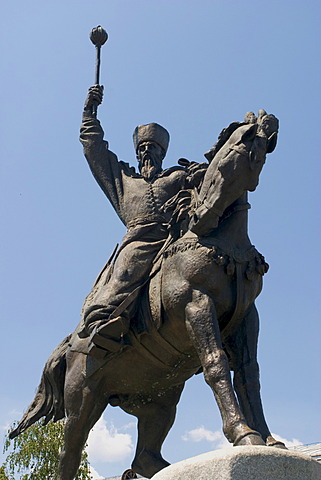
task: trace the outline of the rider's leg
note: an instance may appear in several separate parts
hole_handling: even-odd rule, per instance
[[[135,457],[132,463],[132,469],[137,473],[148,478],[150,478],[160,470],[170,464],[161,456],[161,447],[174,421],[176,413],[176,407],[181,395],[184,384],[165,390],[163,390],[152,395],[140,396],[139,401],[135,396],[132,407],[126,407],[126,411],[134,415],[138,418],[138,437]]]
[[[115,262],[112,275],[107,284],[100,287],[100,289],[95,295],[94,300],[91,305],[87,306],[84,313],[85,321],[85,330],[81,332],[81,336],[87,336],[92,335],[92,340],[98,345],[104,348],[103,342],[105,337],[103,336],[118,340],[128,331],[130,322],[129,319],[131,314],[135,308],[135,301],[139,293],[139,289],[148,277],[152,264],[153,260],[164,240],[159,241],[149,242],[132,242],[122,248]]]
[[[264,444],[262,439],[258,432],[252,430],[247,424],[244,416],[238,404],[231,380],[228,359],[222,345],[215,307],[211,298],[200,290],[194,289],[192,293],[192,298],[186,307],[186,323],[187,329],[197,351],[204,371],[205,380],[211,388],[216,399],[223,421],[223,431],[228,440],[235,445],[246,444]]]
[[[254,303],[251,308],[238,328],[231,336],[224,341],[224,345],[228,352],[234,373],[233,383],[243,413],[249,426],[259,432],[267,445],[284,447],[283,443],[278,441],[273,438],[268,427],[264,416],[260,393],[259,368],[257,360],[257,349],[259,326],[259,319],[257,310]]]

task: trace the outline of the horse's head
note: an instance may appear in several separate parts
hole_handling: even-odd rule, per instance
[[[258,113],[257,123],[259,127],[258,130],[258,134],[262,136],[267,138],[267,148],[266,153],[272,153],[276,146],[278,133],[279,123],[278,119],[272,114],[267,114],[265,110],[260,110]]]
[[[246,114],[244,122],[235,122],[222,131],[217,142],[211,150],[205,154],[210,164],[204,177],[204,181],[199,194],[199,201],[190,226],[193,231],[198,234],[204,234],[216,226],[225,209],[240,197],[246,190],[253,191],[257,187],[260,173],[265,162],[266,154],[272,152],[276,146],[278,129],[278,119],[273,115],[267,114],[264,110],[260,110],[257,117],[251,112]]]
[[[251,181],[247,189],[253,191],[257,187],[259,179],[259,175],[265,162],[266,154],[272,152],[276,147],[279,123],[277,118],[271,114],[267,114],[264,110],[260,110],[254,124],[252,125],[256,127],[255,135],[249,149],[249,166],[251,173],[250,177]],[[246,119],[249,114],[247,114]]]

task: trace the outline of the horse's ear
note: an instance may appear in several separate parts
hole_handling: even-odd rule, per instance
[[[272,153],[274,150],[276,146],[277,142],[277,132],[273,132],[271,136],[268,138],[267,147],[267,153]]]
[[[242,142],[244,142],[254,140],[255,136],[256,136],[257,128],[257,124],[252,124],[244,133],[242,136]]]

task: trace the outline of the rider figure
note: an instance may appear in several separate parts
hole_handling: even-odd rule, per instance
[[[84,109],[80,136],[80,140],[84,148],[84,153],[95,178],[120,218],[127,228],[127,232],[118,251],[110,281],[96,294],[94,303],[86,307],[83,312],[82,327],[79,333],[81,337],[90,336],[90,343],[111,351],[118,351],[121,346],[120,339],[129,329],[130,319],[134,312],[139,288],[148,278],[154,259],[164,244],[169,234],[168,226],[171,219],[171,212],[164,212],[162,208],[167,201],[179,193],[182,189],[193,188],[200,175],[192,172],[187,168],[178,166],[162,170],[162,165],[169,143],[169,134],[162,126],[153,123],[136,127],[133,138],[139,173],[127,163],[118,160],[117,156],[110,150],[107,142],[103,139],[104,133],[99,122],[92,113],[93,103],[101,104],[103,95],[103,87],[96,85],[89,89]],[[122,309],[122,303],[131,295],[131,303]]]

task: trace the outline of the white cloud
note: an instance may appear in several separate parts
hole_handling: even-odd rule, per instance
[[[277,434],[272,433],[272,435],[275,439],[284,443],[287,447],[291,447],[304,444],[299,440],[294,438],[292,440],[288,440],[282,437]]]
[[[134,420],[133,422],[129,422],[129,423],[122,426],[117,429],[120,431],[124,431],[129,430],[135,428],[136,428],[137,423]]]
[[[127,433],[119,433],[117,429],[112,425],[108,428],[106,422],[102,416],[89,434],[87,450],[89,462],[116,462],[121,461],[132,455],[133,449],[132,436]]]
[[[224,433],[220,432],[221,434],[220,440],[219,441],[215,446],[216,449],[223,449],[233,447],[233,444],[229,442],[223,434]]]
[[[214,432],[207,429],[203,426],[201,426],[197,428],[189,431],[185,433],[181,438],[185,441],[195,442],[206,441],[211,442],[215,442],[221,438],[223,434],[219,431]]]
[[[102,477],[92,466],[88,467],[90,468],[90,473],[92,477],[93,480],[104,480],[105,477]]]
[[[14,421],[21,418],[23,414],[22,412],[14,409],[14,410],[9,411],[7,415],[6,414],[5,424],[4,422],[1,426],[0,424],[0,430],[7,432],[12,425]]]
[[[8,423],[1,425],[0,426],[0,430],[5,432],[6,434],[11,424],[8,422]]]
[[[218,449],[231,447],[234,446],[230,443],[228,441],[221,431],[215,431],[215,432],[208,430],[203,426],[198,427],[185,433],[182,437],[183,441],[195,442],[206,441],[212,443],[212,448]],[[272,433],[272,435],[275,439],[284,443],[288,448],[298,445],[302,445],[302,443],[299,439],[293,438],[292,440],[288,440],[282,437],[277,434]]]

